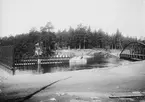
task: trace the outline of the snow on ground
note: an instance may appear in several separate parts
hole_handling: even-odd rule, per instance
[[[6,79],[11,76],[10,73],[7,72],[9,71],[5,71],[8,69],[4,68],[5,67],[0,65],[0,82],[4,81]]]
[[[53,94],[57,94],[57,93],[70,95],[70,97],[75,97],[73,96],[80,97],[86,97],[86,96],[91,98],[96,97],[105,97],[109,95],[107,91],[115,91],[113,92],[119,91],[123,91],[134,90],[132,89],[137,90],[141,88],[141,85],[143,89],[145,84],[144,82],[143,84],[145,77],[143,79],[142,76],[145,75],[145,61],[139,61],[141,62],[137,62],[130,64],[111,68],[91,69],[81,70],[66,72],[49,73],[40,75],[33,75],[29,74],[23,75],[17,75],[13,76],[5,74],[4,74],[2,70],[0,75],[7,75],[7,79],[3,80],[3,83],[1,87],[2,92],[5,93],[6,97],[16,97],[25,96],[31,93],[48,84],[57,80],[62,79],[67,77],[71,77],[71,78],[61,82],[59,82],[46,90],[41,92],[34,96],[34,100],[36,101],[36,99],[35,98],[43,100],[48,100],[48,94],[50,98],[50,99],[57,95],[51,95]]]
[[[107,77],[105,76],[111,77],[116,75],[116,74],[120,76],[128,76],[141,74],[145,74],[144,67],[145,69],[145,61],[139,61],[141,62],[136,62],[126,65],[128,64],[120,66],[111,68],[110,67],[98,69],[91,69],[81,70],[65,72],[61,72],[51,73],[34,75],[30,74],[20,75],[13,75],[15,76],[10,75],[4,71],[1,70],[0,73],[1,79],[6,78],[6,79],[2,81],[6,84],[19,84],[26,88],[27,86],[22,85],[24,84],[35,84],[36,86],[40,84],[40,85],[45,84],[47,84],[56,80],[65,78],[71,76],[73,80],[73,81],[68,84],[73,84],[73,83],[89,81],[96,80],[102,80],[100,79]]]
[[[116,56],[119,57],[119,55],[121,52],[121,50],[112,50],[114,49],[110,50],[111,54]]]
[[[125,64],[123,65],[109,70],[115,73],[117,73],[125,75],[127,74],[128,75],[141,74],[145,74],[145,70],[144,72],[145,66],[145,61],[140,61],[136,62],[130,62],[127,64]]]
[[[66,49],[68,50],[58,50],[56,51],[57,53],[66,54],[72,53],[73,54],[76,56],[89,55],[94,53],[102,51],[101,52],[105,51],[102,49],[68,49],[70,50]]]
[[[98,68],[72,71],[66,72],[62,72],[50,73],[34,75],[30,74],[20,75],[15,75],[13,76],[8,74],[8,73],[1,69],[2,67],[1,65],[0,68],[0,77],[1,81],[0,88],[2,92],[0,93],[4,93],[6,96],[4,97],[12,97],[16,96],[18,97],[27,95],[35,91],[44,86],[49,84],[54,81],[69,77],[72,77],[68,79],[57,83],[53,85],[49,88],[41,92],[34,96],[43,100],[45,99],[40,97],[44,96],[48,98],[48,93],[51,97],[52,93],[60,93],[69,93],[68,94],[73,96],[73,95],[86,97],[86,96],[90,97],[101,96],[110,92],[121,92],[138,90],[145,91],[145,65],[145,61],[139,61],[137,62],[128,62],[119,66],[114,67]],[[0,94],[0,98],[3,97]],[[85,50],[84,53],[86,53]],[[73,101],[76,102],[78,101]]]

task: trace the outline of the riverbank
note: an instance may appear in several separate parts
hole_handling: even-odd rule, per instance
[[[99,63],[102,67],[105,66],[110,66],[112,64],[119,65],[116,63],[120,63],[121,61],[118,55],[119,55],[119,50],[118,52],[116,51],[108,51],[97,49],[92,50],[88,49],[84,49],[86,50],[81,50],[77,52],[76,50],[75,53],[75,57],[71,58],[69,61],[69,65],[72,66],[82,66],[89,65],[98,64],[99,67]],[[102,62],[102,66],[101,64]],[[107,64],[109,65],[106,65]]]
[[[97,97],[96,101],[97,100],[107,100],[105,101],[110,100],[109,97],[112,93],[116,93],[120,92],[122,93],[126,92],[141,91],[145,91],[145,70],[144,65],[145,67],[145,61],[142,61],[138,62],[132,62],[129,64],[122,65],[117,67],[108,67],[100,69],[90,69],[65,72],[50,73],[39,75],[29,75],[31,74],[23,75],[18,75],[12,76],[7,74],[0,71],[0,75],[4,77],[2,78],[1,76],[1,83],[0,87],[1,91],[0,96],[1,102],[5,100],[18,98],[26,96],[38,90],[44,86],[49,84],[57,80],[70,77],[69,79],[61,81],[38,93],[28,100],[28,102],[51,102],[50,100],[53,98],[57,99],[60,102],[64,102],[64,100],[68,100],[65,102],[78,102],[76,98],[80,98],[80,100],[89,101],[93,101],[93,97]]]
[[[90,55],[91,55],[95,53],[102,52],[107,52],[112,54],[116,56],[118,56],[119,55],[121,51],[119,50],[112,49],[108,50],[103,49],[99,48],[94,48],[96,49],[74,49],[60,50],[56,50],[56,52],[54,53],[58,54],[62,55],[60,54],[64,55],[68,55],[66,54],[70,55],[73,54],[75,56]]]

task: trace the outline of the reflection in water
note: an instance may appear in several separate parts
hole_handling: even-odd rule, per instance
[[[74,66],[70,66],[69,63],[53,64],[47,64],[41,65],[40,69],[39,70],[37,65],[25,66],[21,66],[16,68],[16,73],[15,71],[16,76],[18,74],[37,74],[50,73],[57,72],[66,71],[81,70],[85,69],[100,68],[112,66],[117,66],[121,64],[122,60],[114,58],[110,58],[109,60],[105,61],[100,61],[102,62],[98,61],[100,62],[96,61],[96,62],[85,65],[80,66],[76,65]]]
[[[37,65],[25,66],[21,66],[16,68],[16,70],[15,74],[39,74],[48,73],[52,72],[50,73],[61,71],[68,71],[69,69],[69,64],[68,63],[66,64],[48,64],[50,65],[46,64],[42,65],[41,66],[39,69]]]

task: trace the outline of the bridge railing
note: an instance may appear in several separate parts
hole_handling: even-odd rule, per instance
[[[145,60],[145,55],[141,54],[120,54],[120,58],[133,60]]]
[[[130,42],[129,44],[125,46],[123,50],[122,50],[120,54],[120,58],[124,59],[135,60],[145,60],[145,44],[141,42]]]

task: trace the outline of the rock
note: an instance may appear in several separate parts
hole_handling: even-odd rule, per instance
[[[56,99],[54,98],[49,99],[52,101],[56,101]]]
[[[42,100],[39,102],[56,102],[58,101],[54,98],[51,98],[46,100]]]
[[[68,94],[66,93],[62,93],[64,92],[60,93],[59,92],[55,94],[59,95],[57,96],[62,96]]]
[[[75,99],[73,99],[69,101],[72,102],[81,102]]]
[[[91,97],[92,100],[98,100],[100,98],[96,97]]]

